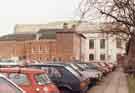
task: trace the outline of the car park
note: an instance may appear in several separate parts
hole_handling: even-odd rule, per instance
[[[70,64],[73,68],[77,70],[86,77],[90,79],[88,80],[92,82],[89,84],[91,87],[91,84],[95,84],[97,80],[99,80],[101,78],[100,74],[96,71],[92,70],[94,71],[91,70],[90,72],[90,70],[88,71],[83,68],[79,66],[75,63],[70,63]]]
[[[97,62],[94,64],[97,64],[101,67],[107,71],[107,73],[111,72],[109,68],[108,69],[108,65],[107,67],[103,62]]]
[[[99,70],[103,73],[104,77],[109,71],[109,70],[103,67],[97,63],[93,62],[95,63],[90,63],[92,64],[98,68],[98,70]]]
[[[87,71],[90,72],[100,75],[96,78],[93,79],[100,80],[101,80],[103,76],[103,72],[96,66],[90,63],[86,63],[82,62],[84,63],[78,63],[76,64],[82,68],[82,69]]]
[[[4,76],[5,75],[0,74],[0,93],[27,93],[25,91],[20,88],[20,87],[10,80]]]
[[[30,64],[26,66],[36,68],[41,69],[42,69],[48,72],[48,75],[54,83],[58,86],[61,91],[61,93],[85,93],[87,91],[89,83],[90,83],[88,79],[87,79],[80,73],[76,70],[71,67],[70,65],[61,63],[51,63],[47,64]]]
[[[4,75],[15,83],[19,86],[25,91],[27,92],[25,93],[59,93],[59,92],[58,88],[54,85],[48,77],[46,73],[44,71],[35,69],[28,68],[14,67],[16,68],[11,67],[13,68],[0,68],[0,73]]]

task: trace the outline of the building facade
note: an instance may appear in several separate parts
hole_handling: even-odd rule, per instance
[[[0,38],[0,57],[2,58],[6,58],[19,57],[17,58],[24,57],[24,56],[28,59],[43,61],[59,60],[63,61],[80,60],[84,59],[85,55],[83,54],[82,53],[81,49],[82,40],[86,39],[85,38],[82,34],[78,33],[72,29],[43,29],[34,34],[23,33],[19,34],[15,34],[4,36]]]
[[[86,58],[85,56],[85,61],[90,62],[117,62],[119,57],[123,55],[124,53],[125,55],[126,41],[124,39],[119,36],[115,34],[113,34],[112,35],[111,30],[114,25],[115,28],[115,24],[108,23],[104,23],[96,24],[89,23],[85,22],[87,23],[82,23],[82,24],[78,26],[77,31],[80,32],[85,35],[86,39],[85,44],[85,52]],[[123,36],[125,36],[124,33]]]
[[[0,54],[0,56],[9,56],[7,57],[14,56],[25,56],[30,59],[43,60],[79,60],[89,62],[113,62],[117,62],[119,56],[123,55],[125,52],[125,47],[126,41],[122,40],[123,39],[118,39],[116,35],[112,35],[108,33],[102,33],[101,28],[103,28],[106,24],[100,25],[102,24],[89,23],[85,22],[87,23],[83,23],[76,27],[69,28],[67,25],[63,25],[64,23],[52,25],[44,25],[46,24],[38,25],[26,25],[20,24],[22,25],[16,25],[15,33],[16,37],[16,38],[12,40],[12,39],[6,37],[2,37],[2,41],[0,38],[0,51],[2,51],[8,51],[4,53],[2,52]],[[5,46],[9,44],[10,42],[10,47],[4,48],[2,47],[5,45]],[[110,24],[108,25],[112,26],[114,25]],[[27,34],[29,36],[24,36]],[[4,43],[2,42],[6,43],[7,44],[2,44]],[[19,40],[16,39],[20,38],[19,39]],[[12,48],[14,49],[10,49],[10,48]],[[15,36],[10,36],[13,37]]]
[[[86,36],[87,37],[86,44],[87,56],[86,61],[102,62],[117,62],[118,56],[123,55],[125,52],[125,45],[123,40],[115,38],[118,36],[112,36],[109,34],[97,32],[92,33],[91,31],[91,33],[87,33]]]

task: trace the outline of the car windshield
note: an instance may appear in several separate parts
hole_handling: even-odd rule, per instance
[[[36,81],[38,85],[45,85],[49,83],[52,83],[48,76],[44,73],[40,73],[42,74],[37,74],[35,75]]]
[[[81,73],[73,68],[74,67],[69,66],[65,66],[67,67],[65,68],[78,78],[79,77],[81,76]]]
[[[13,84],[4,78],[2,77],[0,77],[0,93],[24,93],[22,91]]]
[[[75,69],[79,71],[84,71],[84,69],[75,64],[70,64],[70,66],[71,66]]]
[[[10,73],[8,77],[8,78],[18,85],[30,85],[31,83],[29,79],[27,74],[19,73]]]
[[[76,64],[83,69],[88,69],[88,65],[84,64]]]

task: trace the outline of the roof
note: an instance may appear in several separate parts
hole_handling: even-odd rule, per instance
[[[0,72],[16,72],[20,73],[18,72],[27,73],[43,73],[45,71],[42,70],[29,68],[23,68],[19,67],[15,67],[13,68],[0,68]]]
[[[110,22],[98,23],[94,22],[96,23],[85,21],[81,21],[83,22],[79,23],[79,20],[70,20],[72,21],[68,20],[70,21],[59,21],[51,22],[47,24],[17,24],[16,27],[16,31],[14,32],[19,33],[36,33],[41,29],[45,29],[50,30],[51,28],[54,32],[55,29],[55,31],[63,29],[63,24],[65,23],[69,24],[68,25],[69,30],[72,26],[72,25],[76,25],[76,31],[82,33],[86,33],[97,32],[101,32],[102,29],[111,30],[107,28],[114,27],[118,24],[116,23]]]
[[[36,36],[35,34],[10,34],[8,35],[7,35],[0,37],[0,41],[19,41],[30,40],[34,40]]]
[[[62,29],[63,27],[63,25],[65,22],[69,24],[69,27],[73,26],[72,25],[77,23],[79,21],[75,20],[71,20],[67,21],[60,21],[50,22],[46,24],[17,24],[15,28],[15,33],[35,33],[39,31],[41,29],[53,29],[51,28],[56,29]]]
[[[53,29],[52,28],[50,29],[41,29],[36,33],[40,34],[40,39],[56,39],[56,32],[63,31],[63,29],[55,29],[57,28]]]

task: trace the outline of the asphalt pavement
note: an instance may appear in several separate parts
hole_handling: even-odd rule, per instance
[[[116,69],[114,72],[112,72],[105,77],[104,79],[97,83],[97,85],[96,85],[89,89],[90,90],[86,93],[128,93],[127,80],[126,75],[121,68]]]

